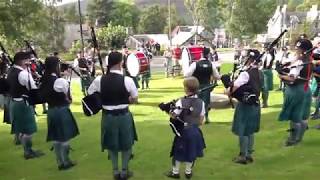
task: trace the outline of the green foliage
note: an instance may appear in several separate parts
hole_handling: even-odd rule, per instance
[[[102,25],[109,23],[111,19],[111,13],[113,9],[113,1],[111,0],[92,0],[90,4],[88,6],[88,16],[90,24],[94,24],[97,20],[99,26]]]
[[[163,33],[163,31],[167,23],[167,18],[168,16],[167,11],[168,13],[167,7],[158,5],[154,5],[144,9],[141,14],[140,17],[138,28],[138,32],[141,33],[154,34]]]
[[[223,3],[218,0],[196,0],[198,1],[192,0],[184,0],[185,5],[191,14],[195,25],[200,25],[204,27],[205,29],[213,34],[215,29],[221,27],[222,24],[223,26],[223,15],[222,4]]]
[[[243,35],[251,37],[266,30],[266,26],[267,22],[272,15],[276,6],[273,0],[234,0],[231,17],[227,28],[232,34],[235,37],[241,38]]]
[[[110,21],[115,25],[120,25],[126,27],[132,27],[135,32],[137,29],[139,18],[140,11],[139,10],[134,4],[119,2],[114,2],[112,11],[110,13],[110,17],[111,15]]]
[[[121,48],[122,45],[124,45],[125,40],[127,37],[126,29],[124,26],[118,25],[113,25],[113,23],[108,23],[106,27],[101,27],[103,28],[98,29],[97,33],[97,37],[100,45],[102,48]]]
[[[313,5],[318,5],[318,6],[320,5],[320,1],[318,0],[303,0],[303,3],[297,6],[296,9],[298,11],[308,11],[311,7]]]
[[[64,15],[65,22],[66,21],[70,23],[79,23],[79,15],[76,9],[76,7],[74,4],[73,6],[67,7],[66,8],[62,10],[62,12]]]
[[[291,11],[295,11],[298,5],[302,4],[304,0],[289,0],[288,3],[288,10]]]
[[[181,26],[186,25],[186,24],[185,20],[181,17],[179,15],[177,11],[177,10],[176,6],[172,5],[171,6],[171,31],[177,26]],[[163,33],[168,33],[169,31],[169,21],[167,21],[167,23],[165,27],[164,28]],[[166,10],[166,13],[168,13],[168,10]]]
[[[29,40],[33,41],[38,48],[37,50],[39,54],[46,54],[53,51],[61,50],[62,46],[64,29],[63,24],[63,20],[61,16],[57,11],[55,5],[56,1],[48,1],[44,2],[39,0],[25,0],[21,1],[15,0],[4,0],[0,2],[0,33],[6,36],[8,48],[14,53],[16,49],[25,47],[23,40]]]
[[[312,24],[310,22],[304,21],[303,22],[297,25],[297,27],[290,32],[291,34],[291,40],[290,44],[295,44],[295,43],[299,38],[301,34],[305,34],[309,37],[311,37],[315,34],[312,34]]]

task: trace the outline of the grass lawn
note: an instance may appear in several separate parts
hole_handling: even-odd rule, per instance
[[[277,122],[277,118],[282,105],[282,93],[278,91],[272,91],[270,97],[270,108],[262,110],[262,117],[261,130],[256,136],[255,151],[254,156],[256,161],[252,164],[244,166],[236,164],[230,160],[239,153],[237,137],[230,132],[234,109],[226,109],[212,110],[209,115],[213,123],[202,127],[207,146],[204,157],[198,160],[194,168],[194,179],[205,180],[215,179],[220,180],[224,179],[229,180],[289,180],[317,180],[320,176],[320,152],[318,152],[320,144],[320,131],[310,129],[306,134],[304,141],[296,147],[286,148],[283,144],[287,136],[288,123]],[[13,146],[13,137],[9,134],[10,126],[0,123],[0,180],[86,180],[100,180],[104,179],[111,180],[111,162],[107,160],[107,152],[101,152],[100,145],[100,113],[92,117],[87,117],[83,115],[80,101],[82,97],[78,82],[73,82],[73,97],[74,101],[71,108],[77,120],[80,130],[80,135],[71,141],[72,149],[71,158],[77,161],[78,165],[72,169],[64,172],[59,172],[56,165],[54,153],[50,151],[51,143],[45,142],[47,130],[46,116],[42,115],[37,117],[38,131],[34,136],[34,148],[44,150],[46,155],[38,159],[24,161],[22,146]],[[134,147],[135,158],[130,163],[130,167],[134,174],[133,180],[158,180],[167,179],[162,174],[171,168],[169,155],[173,134],[168,124],[168,116],[157,108],[158,103],[168,101],[183,95],[181,78],[174,79],[170,78],[166,79],[163,74],[157,74],[152,76],[150,84],[151,89],[139,92],[140,103],[130,108],[134,116],[138,133],[139,140]],[[225,65],[222,70],[226,72],[231,69],[231,65]],[[224,89],[220,86],[213,91],[220,94]],[[41,110],[40,105],[37,110],[40,114]],[[311,127],[317,123],[313,121]]]

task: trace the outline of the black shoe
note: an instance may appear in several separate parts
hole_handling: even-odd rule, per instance
[[[121,173],[120,175],[120,179],[118,180],[126,180],[132,177],[133,176],[133,172],[129,171],[125,172],[127,173]]]
[[[24,157],[26,160],[36,158],[38,158],[44,155],[44,153],[43,152],[38,150],[36,151],[31,150],[29,153],[26,153],[25,152]]]
[[[14,144],[17,145],[21,145],[21,142],[19,138],[15,137],[14,140]]]
[[[114,179],[115,180],[121,180],[120,177],[120,173],[115,174],[113,175]]]
[[[188,174],[185,173],[185,178],[187,179],[191,179],[192,177],[192,173]]]
[[[171,171],[170,171],[164,175],[168,176],[167,177],[175,179],[180,179],[180,174],[176,174]]]
[[[58,168],[60,170],[67,170],[77,165],[76,164],[75,162],[68,162],[70,163],[60,165]]]
[[[254,161],[253,157],[249,155],[249,156],[246,157],[247,164],[248,163],[253,163]]]
[[[246,157],[240,155],[236,157],[233,159],[233,162],[240,164],[244,164],[243,165],[247,164],[247,162]]]
[[[312,114],[310,119],[313,120],[315,120],[320,119],[320,114],[318,113],[314,114],[316,113]]]
[[[297,141],[287,140],[285,144],[286,147],[288,147],[292,146],[297,145],[298,142]]]

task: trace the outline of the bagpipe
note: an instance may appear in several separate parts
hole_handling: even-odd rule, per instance
[[[176,109],[184,111],[184,113],[180,113],[180,114],[174,117],[170,117],[169,124],[173,132],[176,136],[181,137],[182,129],[183,131],[184,127],[188,126],[188,123],[184,121],[183,117],[181,116],[184,114],[189,114],[193,111],[193,107],[187,108],[179,106],[176,106],[176,102],[182,98],[178,98],[166,103],[161,102],[158,106],[160,109],[161,110],[169,114],[174,112]],[[199,90],[198,90],[197,94],[203,93],[202,92],[212,88],[216,85],[214,85],[213,84]],[[191,94],[193,95],[190,95],[182,97],[183,98],[187,98],[192,96],[195,95],[195,94]]]
[[[236,98],[237,100],[246,104],[253,105],[259,105],[259,99],[256,94],[255,94],[252,86],[248,83],[239,87],[233,93],[233,88],[234,84],[236,71],[239,70],[236,64],[234,64],[234,67],[232,72],[231,75],[229,74],[222,75],[221,80],[225,88],[229,88],[231,93],[230,94],[230,102],[233,108],[234,106],[232,101],[232,97]],[[288,30],[284,30],[274,41],[267,46],[264,52],[260,54],[257,50],[252,49],[248,50],[247,54],[246,55],[246,60],[244,64],[246,65],[249,59],[253,59],[254,60],[254,64],[257,65],[260,63],[261,59],[265,54],[266,52],[270,52],[278,43],[282,37],[287,31]],[[245,69],[241,69],[239,73],[240,74]]]
[[[2,52],[0,55],[0,85],[1,83],[0,90],[0,94],[5,94],[9,91],[10,87],[8,81],[7,82],[6,78],[8,71],[9,67],[13,64],[13,60],[12,59],[0,41],[0,48]]]
[[[82,105],[83,111],[86,116],[91,116],[98,113],[102,108],[102,106],[101,97],[99,92],[95,92],[95,93],[85,96],[82,100]],[[98,41],[97,41],[95,32],[94,27],[91,27],[91,33],[92,41],[94,48],[97,52],[98,58],[102,73],[104,76],[105,72],[103,66],[103,64],[100,52],[99,47]]]

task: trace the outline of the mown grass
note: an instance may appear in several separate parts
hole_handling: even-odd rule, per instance
[[[213,123],[202,126],[207,146],[204,157],[198,160],[194,168],[194,179],[205,180],[217,179],[254,180],[270,180],[299,179],[315,180],[319,179],[320,154],[319,150],[320,132],[311,128],[306,134],[304,141],[299,146],[288,148],[284,147],[283,143],[287,135],[288,123],[281,123],[276,120],[282,104],[282,93],[278,91],[272,91],[270,97],[270,108],[262,110],[262,117],[261,130],[256,136],[255,152],[254,156],[256,161],[252,164],[246,166],[235,164],[230,160],[239,153],[237,137],[232,134],[230,130],[234,109],[226,109],[212,110],[209,115]],[[79,126],[81,135],[72,140],[72,158],[78,162],[77,166],[70,170],[63,172],[57,170],[54,153],[49,151],[51,144],[46,142],[46,116],[42,115],[37,117],[38,131],[34,136],[34,147],[45,151],[46,155],[41,158],[27,161],[22,158],[22,146],[14,146],[12,142],[13,138],[10,134],[10,125],[0,124],[0,180],[46,180],[53,180],[57,179],[66,180],[93,180],[112,179],[111,172],[111,162],[107,160],[107,152],[101,152],[100,145],[100,113],[92,117],[83,116],[80,101],[82,97],[78,82],[73,81],[73,96],[74,102],[71,107]],[[151,89],[140,92],[140,103],[131,107],[136,123],[139,139],[134,148],[135,157],[130,163],[130,167],[134,174],[133,180],[159,180],[166,179],[163,173],[169,170],[171,162],[169,156],[173,135],[168,125],[168,116],[157,108],[158,103],[168,101],[183,95],[182,88],[182,78],[164,78],[164,74],[157,74],[152,76],[150,84]],[[224,65],[222,72],[227,72],[231,69],[231,65]],[[220,86],[213,91],[221,94],[224,89]],[[41,113],[40,106],[36,110]],[[311,127],[317,123],[313,121]]]

